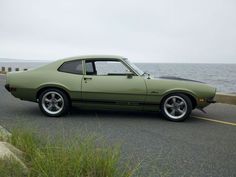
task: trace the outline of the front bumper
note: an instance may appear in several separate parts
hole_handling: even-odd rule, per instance
[[[207,98],[206,101],[208,103],[216,103],[216,99],[215,101],[214,97],[210,98]]]

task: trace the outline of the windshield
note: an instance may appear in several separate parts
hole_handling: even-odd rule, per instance
[[[140,75],[143,75],[145,73],[140,69],[136,66],[136,65],[132,63],[127,59],[126,58],[124,59],[129,66],[136,72]]]

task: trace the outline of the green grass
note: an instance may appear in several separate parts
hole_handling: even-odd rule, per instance
[[[52,141],[47,138],[39,138],[33,133],[25,131],[24,132],[17,130],[19,131],[13,131],[9,142],[22,151],[24,154],[22,159],[28,168],[28,177],[130,177],[136,172],[137,168],[134,165],[133,169],[127,161],[127,163],[121,162],[120,157],[120,149],[114,146],[114,147],[109,146],[105,143],[100,143],[98,144],[95,137],[78,138],[74,141],[69,144],[63,143],[63,141],[57,138]],[[17,164],[12,161],[5,161],[1,160],[0,163],[0,176],[8,176],[21,177],[22,175],[19,171]],[[12,175],[10,174],[12,169],[16,172]]]
[[[16,161],[12,158],[8,159],[10,158],[6,158],[4,159],[0,159],[0,176],[3,177],[26,177],[27,175],[26,170]]]

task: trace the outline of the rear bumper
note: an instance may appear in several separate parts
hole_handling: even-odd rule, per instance
[[[10,91],[10,86],[11,85],[7,84],[6,83],[5,88],[9,93]]]
[[[6,84],[5,87],[7,91],[11,92],[11,93],[16,91],[16,88],[14,87],[12,87],[8,84]]]

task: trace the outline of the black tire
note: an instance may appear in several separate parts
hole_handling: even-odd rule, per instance
[[[46,115],[50,117],[59,117],[68,113],[70,106],[70,104],[68,96],[62,91],[58,89],[54,88],[49,88],[42,92],[39,97],[39,107],[42,112]],[[45,99],[48,98],[47,96],[51,97],[49,96],[53,94],[55,95],[53,96],[59,99],[55,101],[54,99],[54,103],[53,101],[47,103],[54,105],[51,107],[53,107],[56,109],[55,105],[59,106],[61,108],[56,111],[49,111],[51,110],[47,109],[47,105]],[[57,101],[61,99],[60,106],[58,101],[57,103]]]
[[[189,118],[192,111],[192,103],[189,97],[183,94],[179,93],[175,93],[165,96],[161,103],[161,112],[165,119],[172,121],[179,122],[184,121],[188,118]],[[174,97],[176,101],[172,101],[174,100]],[[173,102],[172,104],[170,103]]]

